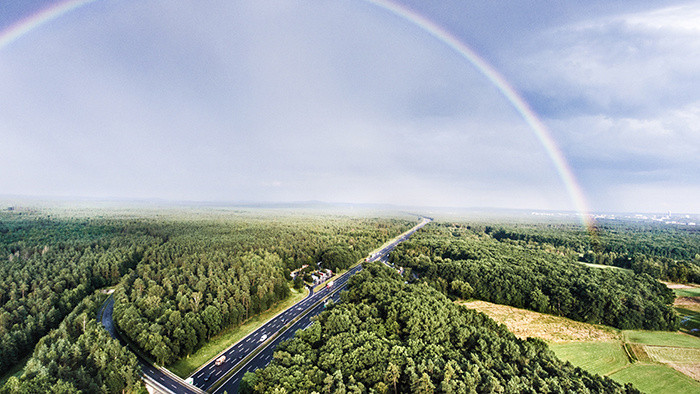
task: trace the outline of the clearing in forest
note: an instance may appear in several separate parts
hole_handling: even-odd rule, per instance
[[[632,330],[621,331],[610,327],[579,322],[564,318],[482,301],[458,301],[459,304],[483,312],[496,321],[505,324],[518,338],[535,337],[545,340],[560,359],[565,360],[590,372],[607,376],[621,383],[630,383],[646,393],[693,392],[700,393],[700,338],[679,332]]]
[[[472,309],[483,312],[498,322],[506,325],[510,331],[520,338],[534,337],[539,338],[551,343],[559,343],[575,341],[616,341],[621,339],[619,330],[607,326],[590,324],[576,321],[567,318],[540,313],[518,308],[481,301],[459,301],[458,303]]]

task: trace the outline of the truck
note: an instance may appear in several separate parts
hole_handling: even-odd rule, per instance
[[[216,359],[215,364],[217,366],[219,366],[223,364],[226,360],[226,356],[224,355],[223,355]]]
[[[330,289],[331,288],[333,287],[334,283],[334,281],[329,281],[326,286],[326,288]]]

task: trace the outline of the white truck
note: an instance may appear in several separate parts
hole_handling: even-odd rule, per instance
[[[226,360],[226,356],[224,355],[223,355],[216,359],[215,364],[217,366],[219,366],[223,364]]]
[[[331,288],[333,287],[334,283],[334,281],[329,281],[326,286],[326,288],[330,289]]]

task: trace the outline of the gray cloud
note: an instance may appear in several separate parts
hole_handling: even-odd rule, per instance
[[[566,209],[572,206],[544,150],[511,105],[477,72],[451,50],[412,25],[359,2],[248,2],[241,4],[221,2],[205,7],[192,3],[130,2],[95,4],[34,31],[3,51],[0,61],[0,91],[11,93],[0,96],[0,131],[7,144],[0,165],[0,188],[4,193],[75,196],[201,200],[315,200],[461,206],[489,206]],[[655,117],[610,117],[585,108],[596,105],[613,113],[623,95],[596,74],[589,86],[568,74],[567,62],[550,61],[538,70],[526,68],[513,80],[543,100],[536,108],[545,108],[554,96],[586,102],[568,114],[547,120],[584,181],[596,174],[603,184],[588,186],[601,195],[613,196],[611,184],[619,185],[620,172],[645,168],[655,171],[656,146],[665,142],[688,158],[698,145],[683,144],[682,124],[695,118],[692,111],[668,106]],[[568,37],[513,52],[513,67],[546,58],[541,49],[563,51],[572,41],[591,52],[601,27],[583,28],[580,38]],[[671,177],[688,162],[668,156],[664,170]],[[646,118],[647,126],[632,148],[625,142]],[[593,70],[602,73],[607,65],[602,56],[590,56]],[[670,136],[653,137],[658,121],[670,130]],[[616,169],[607,170],[610,154],[617,158]],[[639,99],[638,106],[654,104],[655,100]],[[635,182],[658,182],[659,178],[639,178]]]

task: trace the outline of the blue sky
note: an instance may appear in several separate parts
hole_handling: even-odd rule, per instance
[[[36,28],[0,50],[0,135],[4,143],[0,160],[0,195],[215,201],[322,201],[442,206],[569,209],[574,207],[546,152],[522,118],[496,88],[462,57],[415,25],[364,1],[193,2],[97,0]],[[594,211],[700,212],[700,15],[700,6],[692,2],[590,1],[585,4],[535,1],[405,1],[398,2],[436,23],[474,49],[509,81],[541,118],[569,162]],[[12,0],[0,3],[0,31],[55,2]]]

